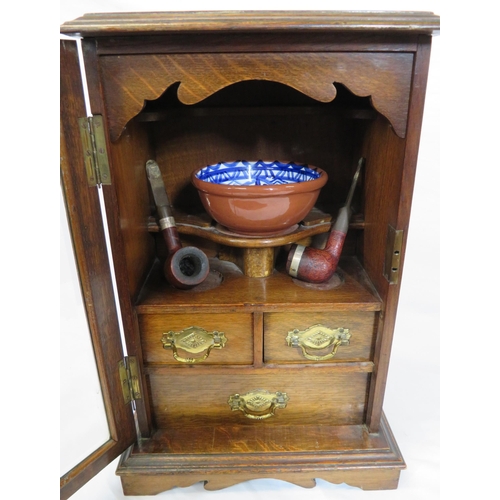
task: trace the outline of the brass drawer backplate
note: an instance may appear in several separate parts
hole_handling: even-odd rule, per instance
[[[328,360],[334,357],[338,349],[342,345],[349,345],[351,336],[348,328],[340,328],[332,329],[321,324],[316,324],[302,331],[296,329],[289,331],[286,340],[288,346],[293,347],[300,347],[305,358],[314,361],[321,361]],[[331,347],[331,351],[327,354],[322,355],[312,354],[307,351],[318,351]]]
[[[195,326],[191,326],[179,332],[170,331],[163,334],[161,341],[164,349],[171,349],[173,352],[173,356],[177,361],[185,363],[194,363],[201,362],[207,359],[212,349],[221,349],[225,346],[227,339],[224,333],[217,331],[209,332],[202,328]],[[206,350],[205,355],[195,358],[187,358],[181,357],[178,353],[178,348],[192,354],[198,354]]]
[[[289,398],[286,393],[279,392],[273,393],[263,389],[259,389],[247,393],[243,395],[235,394],[229,397],[228,402],[232,411],[242,411],[247,418],[257,420],[263,420],[274,416],[276,409],[282,409],[286,408]]]

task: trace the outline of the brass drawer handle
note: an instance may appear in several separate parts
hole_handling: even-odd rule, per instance
[[[196,363],[201,362],[207,359],[212,349],[221,349],[225,346],[227,339],[224,333],[216,331],[208,332],[200,327],[192,326],[179,332],[170,331],[163,334],[161,341],[164,349],[172,349],[174,358],[179,362],[188,363]],[[195,358],[186,358],[179,356],[177,349],[179,348],[193,354],[197,354],[207,350],[203,356]]]
[[[279,392],[271,393],[263,389],[259,389],[247,393],[243,395],[235,394],[229,397],[228,402],[232,411],[242,411],[247,418],[257,420],[263,420],[274,416],[276,409],[282,409],[286,408],[289,398],[286,393]]]
[[[349,329],[343,328],[332,329],[320,324],[316,324],[303,331],[296,329],[289,331],[286,340],[288,346],[293,347],[300,347],[305,358],[314,361],[322,361],[334,358],[340,345],[348,345],[351,337]],[[320,350],[332,347],[331,353],[321,356],[309,353],[308,350]]]

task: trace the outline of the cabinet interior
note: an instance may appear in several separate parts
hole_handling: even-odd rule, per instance
[[[141,341],[143,348],[150,342],[142,326],[142,318],[157,314],[175,315],[186,312],[194,315],[207,311],[212,313],[245,310],[244,304],[252,304],[248,311],[263,324],[253,325],[254,334],[248,342],[252,350],[243,361],[235,359],[226,363],[240,370],[294,363],[276,360],[261,344],[267,341],[257,329],[264,329],[270,311],[278,311],[289,314],[295,311],[369,311],[373,332],[367,358],[360,358],[362,373],[352,374],[362,378],[363,396],[356,411],[346,412],[347,420],[336,418],[337,425],[363,424],[379,318],[388,284],[383,275],[387,228],[398,202],[402,164],[397,152],[403,151],[405,140],[397,136],[388,120],[371,105],[370,98],[357,97],[341,84],[336,84],[337,96],[332,102],[321,103],[282,83],[253,80],[230,85],[195,105],[184,105],[177,98],[178,84],[170,86],[160,98],[146,103],[142,111],[129,121],[118,139],[110,145],[127,276],[128,292],[139,317]],[[336,289],[328,290],[301,287],[286,274],[283,266],[289,244],[276,247],[275,271],[268,278],[250,278],[244,275],[234,262],[227,262],[225,246],[199,235],[186,234],[183,227],[199,220],[210,225],[190,177],[195,169],[222,161],[247,160],[283,160],[311,164],[328,172],[328,182],[321,192],[316,207],[333,220],[345,201],[359,157],[366,158],[353,201],[354,210],[339,269],[345,282]],[[162,274],[161,264],[166,256],[165,244],[158,231],[156,210],[145,172],[145,162],[153,158],[160,167],[170,202],[173,207],[183,244],[197,246],[205,252],[222,276],[220,285],[201,293],[197,290],[177,290],[167,283]],[[188,376],[213,368],[210,360],[204,365],[191,366],[188,372],[175,372],[178,368],[143,353],[144,371],[149,382],[169,373],[168,380],[175,376],[167,370],[182,374],[184,385],[197,384],[197,378]],[[159,409],[170,384],[162,381],[149,387],[154,426],[161,429],[175,429],[175,415],[166,417]],[[204,421],[219,425],[220,413],[208,404]],[[320,244],[320,234],[306,240],[304,244]],[[323,238],[330,228],[328,224],[323,231]],[[182,427],[189,425],[183,418]]]
[[[334,219],[338,210],[345,201],[358,160],[362,156],[367,159],[356,189],[353,204],[354,211],[342,257],[353,257],[363,266],[380,296],[384,297],[387,286],[381,278],[388,222],[398,201],[402,162],[396,153],[404,150],[404,139],[397,136],[387,119],[371,106],[370,99],[357,97],[341,84],[336,84],[337,96],[331,103],[321,103],[281,83],[261,81],[245,81],[224,88],[196,105],[184,105],[177,98],[177,85],[170,86],[159,99],[146,103],[142,111],[128,123],[119,138],[111,146],[121,231],[123,237],[129,292],[135,303],[157,258],[163,259],[166,251],[155,221],[156,211],[145,173],[145,162],[152,158],[159,164],[184,244],[198,245],[210,257],[217,257],[220,247],[208,239],[184,234],[182,227],[192,217],[201,216],[207,222],[207,215],[190,180],[191,173],[198,168],[222,161],[245,160],[282,160],[310,164],[328,172],[328,182],[320,193],[316,207]],[[168,292],[164,301],[170,301]]]

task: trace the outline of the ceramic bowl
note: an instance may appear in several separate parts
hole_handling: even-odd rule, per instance
[[[223,162],[201,168],[193,172],[191,179],[198,191],[205,210],[221,225],[228,230],[241,235],[260,236],[278,235],[288,232],[307,215],[313,207],[321,189],[327,181],[327,173],[316,167],[289,162],[272,161],[237,161],[235,162]]]

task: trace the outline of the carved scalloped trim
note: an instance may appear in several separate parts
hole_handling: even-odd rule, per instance
[[[335,470],[320,471],[280,472],[273,473],[244,471],[239,473],[223,474],[198,473],[183,475],[169,473],[161,474],[150,474],[146,472],[138,476],[130,475],[122,476],[122,483],[125,495],[156,495],[174,488],[183,488],[190,487],[203,481],[205,491],[216,491],[231,487],[248,481],[262,479],[270,479],[286,482],[304,488],[313,488],[317,486],[317,479],[334,484],[345,484],[365,490],[388,490],[397,488],[400,474],[400,467],[364,467],[355,466],[350,470],[343,467]]]
[[[198,103],[227,86],[247,80],[263,80],[281,83],[287,85],[320,102],[331,102],[336,96],[335,82],[344,84],[351,92],[360,97],[370,96],[374,108],[388,119],[398,136],[405,137],[412,73],[413,55],[408,53],[271,53],[217,54],[176,54],[111,56],[102,58],[102,67],[104,94],[108,112],[107,116],[112,141],[117,141],[129,120],[141,112],[146,102],[157,99],[174,83],[179,83],[178,96],[180,102],[189,105]]]

